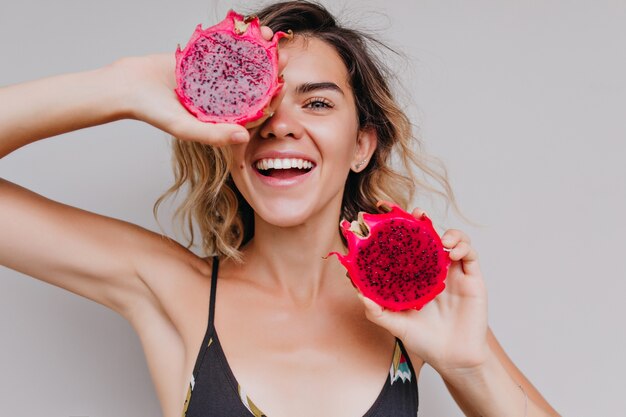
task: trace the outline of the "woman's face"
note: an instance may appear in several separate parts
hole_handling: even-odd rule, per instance
[[[328,208],[336,216],[340,207],[344,185],[351,166],[362,159],[366,145],[372,143],[371,134],[359,132],[357,114],[354,97],[349,84],[347,70],[334,48],[322,41],[314,38],[304,40],[296,36],[292,41],[281,47],[281,53],[287,53],[288,61],[283,73],[285,81],[278,106],[273,116],[258,128],[252,131],[251,140],[246,144],[233,146],[233,167],[231,173],[236,186],[257,214],[268,223],[285,227],[299,225]]]

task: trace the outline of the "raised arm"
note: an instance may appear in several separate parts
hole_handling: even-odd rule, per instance
[[[126,118],[142,120],[183,140],[192,140],[214,145],[222,145],[248,139],[248,132],[242,126],[224,124],[218,125],[199,122],[178,103],[174,91],[174,54],[165,54],[133,58],[126,58],[104,68],[86,72],[62,75],[7,87],[0,89],[0,158],[16,149],[35,141],[67,132]]]
[[[167,239],[132,224],[92,213],[52,201],[0,178],[0,264],[86,297],[128,316],[130,308],[137,305],[137,301],[154,297],[154,291],[140,275],[141,264],[165,258],[181,260],[190,265],[197,262],[192,254]],[[238,133],[247,140],[248,132],[241,126],[208,124],[197,121],[177,101],[174,91],[174,54],[135,58],[126,58],[104,68],[86,72],[58,76],[0,89],[0,157],[32,142],[67,132],[126,118],[142,120],[182,139],[220,145],[232,142],[233,133]]]

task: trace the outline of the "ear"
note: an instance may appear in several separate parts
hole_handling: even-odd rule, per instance
[[[353,172],[362,172],[370,162],[372,156],[377,146],[377,136],[374,128],[368,128],[360,131],[359,132],[357,139],[354,156],[351,165]]]

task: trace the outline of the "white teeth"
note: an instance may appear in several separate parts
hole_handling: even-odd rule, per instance
[[[309,169],[313,168],[313,162],[302,159],[296,158],[267,158],[257,161],[255,165],[257,169],[261,170],[276,169],[288,169],[292,168],[305,169]]]

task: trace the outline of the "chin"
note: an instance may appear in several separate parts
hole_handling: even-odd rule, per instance
[[[255,207],[253,206],[256,216],[265,222],[273,226],[286,228],[300,226],[310,220],[315,210],[313,205],[305,203],[301,200],[293,201],[285,201],[285,199],[271,200],[273,201],[265,201]]]

